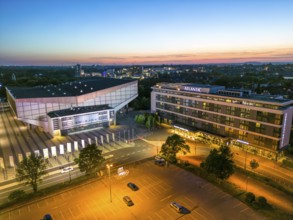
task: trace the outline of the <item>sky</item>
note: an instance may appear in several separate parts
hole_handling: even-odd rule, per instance
[[[129,65],[144,64],[193,64],[255,62],[293,62],[293,0],[287,0],[24,0],[0,0],[0,65],[70,65],[78,63],[85,64],[125,64]]]

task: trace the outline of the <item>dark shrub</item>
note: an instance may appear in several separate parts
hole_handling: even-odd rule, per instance
[[[254,201],[251,203],[253,208],[258,209],[260,208],[260,206],[258,202],[256,201]]]
[[[14,201],[12,200],[17,200],[25,198],[27,195],[25,192],[26,191],[21,190],[18,190],[14,191],[11,193],[10,194],[8,197],[9,200]]]
[[[173,164],[176,164],[177,162],[177,160],[176,155],[173,155],[169,157],[169,162]]]
[[[253,193],[249,192],[245,194],[247,195],[246,196],[245,201],[249,203],[253,203],[251,202],[255,201],[255,195]]]
[[[262,207],[266,207],[267,205],[267,199],[265,197],[261,196],[260,195],[257,199],[257,201],[261,208]]]

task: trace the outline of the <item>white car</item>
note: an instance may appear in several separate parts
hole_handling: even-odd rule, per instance
[[[183,208],[184,207],[175,202],[171,202],[170,205],[171,207],[175,209],[178,213],[181,213]]]
[[[163,160],[165,159],[160,156],[160,155],[156,155],[155,158],[155,160]]]
[[[73,170],[73,167],[66,167],[62,169],[61,172],[62,174],[65,173],[69,172]]]

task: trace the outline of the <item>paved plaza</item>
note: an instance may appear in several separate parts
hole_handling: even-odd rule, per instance
[[[78,157],[79,150],[91,143],[96,143],[103,151],[103,153],[107,153],[119,149],[132,146],[133,145],[130,141],[137,137],[137,130],[124,126],[117,126],[107,129],[103,128],[97,129],[82,133],[77,133],[72,135],[55,137],[54,138],[47,133],[43,132],[36,128],[30,128],[23,123],[17,120],[10,111],[4,111],[0,113],[0,163],[1,167],[0,178],[0,182],[15,178],[15,167],[23,157],[31,153],[36,153],[42,155],[48,162],[48,168],[60,167],[73,162],[74,158]]]

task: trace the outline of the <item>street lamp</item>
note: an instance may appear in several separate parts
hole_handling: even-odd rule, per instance
[[[112,164],[108,164],[106,165],[108,169],[109,181],[110,196],[110,201],[112,204],[112,199],[111,184],[111,178],[110,177],[111,173],[110,175],[111,169],[111,167],[114,165]]]
[[[244,168],[246,175],[246,192],[247,190],[248,176],[246,165],[247,159],[247,149],[245,149],[245,157]],[[237,139],[239,140],[235,140],[238,142],[246,145],[249,145],[249,142],[248,142],[241,140]]]
[[[69,182],[71,182],[71,170],[69,170],[68,174],[69,172]]]

